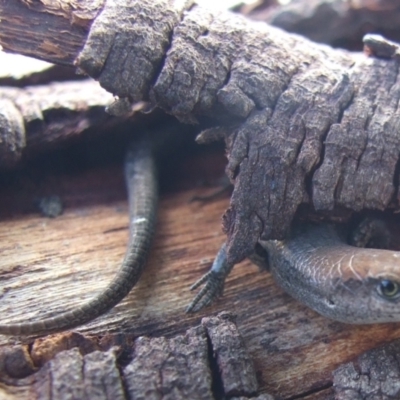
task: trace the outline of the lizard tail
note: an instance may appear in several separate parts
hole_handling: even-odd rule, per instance
[[[129,241],[123,262],[115,277],[103,292],[88,302],[77,308],[54,317],[50,317],[39,321],[14,324],[0,324],[0,334],[11,335],[27,335],[49,333],[69,329],[88,322],[96,318],[109,310],[121,301],[130,291],[137,282],[143,270],[154,233],[155,228],[158,196],[157,174],[153,149],[149,141],[144,138],[140,141],[135,141],[129,148],[125,161],[125,175],[129,200]]]

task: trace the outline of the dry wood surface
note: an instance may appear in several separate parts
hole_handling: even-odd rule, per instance
[[[109,334],[125,333],[155,337],[162,335],[172,336],[200,323],[201,317],[228,310],[236,314],[238,328],[255,363],[260,390],[284,398],[327,399],[332,385],[332,371],[341,364],[378,345],[400,337],[400,323],[374,326],[351,326],[327,320],[293,300],[277,287],[268,273],[261,272],[247,261],[236,267],[227,282],[224,296],[214,305],[195,315],[188,315],[183,311],[193,295],[187,288],[206,271],[223,240],[220,218],[228,204],[228,196],[206,203],[189,202],[192,196],[213,192],[215,188],[202,187],[199,183],[222,177],[225,160],[222,151],[203,151],[189,158],[180,155],[178,164],[165,179],[169,187],[162,192],[156,238],[147,267],[138,285],[123,302],[110,312],[75,331],[100,337]],[[3,323],[39,318],[69,309],[92,297],[109,282],[122,258],[126,246],[128,222],[127,206],[121,164],[112,164],[93,167],[37,170],[32,167],[2,185],[0,196],[1,290],[0,312]],[[60,196],[65,206],[64,214],[54,219],[49,219],[38,214],[32,207],[34,200],[51,194]],[[3,336],[0,343],[3,348],[20,340]],[[67,158],[67,163],[73,164],[75,160]]]
[[[188,124],[206,120],[211,133],[225,136],[229,161],[227,171],[234,184],[233,194],[224,218],[224,228],[227,235],[227,253],[229,262],[238,262],[251,254],[258,240],[279,239],[285,236],[301,203],[311,204],[318,211],[329,212],[337,208],[383,210],[389,207],[398,208],[398,169],[400,140],[398,136],[400,85],[398,63],[393,54],[379,51],[388,45],[382,38],[368,56],[322,46],[264,24],[255,23],[233,14],[205,9],[189,1],[149,0],[64,2],[14,2],[0,0],[0,12],[5,16],[0,33],[0,43],[6,50],[28,54],[66,65],[75,65],[125,102],[148,101]],[[19,124],[9,118],[8,123],[11,127]]]

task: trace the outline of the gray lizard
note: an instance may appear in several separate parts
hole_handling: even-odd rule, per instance
[[[295,225],[287,239],[281,240],[259,241],[259,250],[250,258],[257,264],[270,270],[276,281],[287,293],[326,317],[348,323],[359,324],[394,322],[400,321],[400,252],[382,249],[360,248],[346,243],[346,236],[342,227],[329,223],[315,224],[306,222]],[[192,290],[205,284],[188,308],[188,312],[197,310],[211,303],[214,298],[222,293],[224,282],[234,265],[227,262],[226,247],[225,243],[221,248],[210,271],[192,286]],[[381,234],[381,229],[376,233]]]

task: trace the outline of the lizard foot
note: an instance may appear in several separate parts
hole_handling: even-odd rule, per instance
[[[189,305],[186,310],[187,313],[196,312],[208,305],[216,298],[222,295],[224,287],[224,283],[226,278],[232,269],[234,265],[227,262],[226,246],[225,242],[221,247],[216,257],[210,270],[191,286],[190,290],[194,290],[204,284],[205,284]]]

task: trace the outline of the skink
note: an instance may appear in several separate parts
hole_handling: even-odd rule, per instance
[[[276,281],[287,293],[324,316],[343,322],[355,324],[368,324],[400,321],[400,252],[388,250],[355,247],[347,244],[342,229],[338,226],[328,223],[318,224],[305,223],[296,225],[287,239],[282,241],[275,240],[258,242],[268,255],[255,255],[250,258],[259,265],[268,266]],[[223,245],[209,273],[199,280],[192,288],[196,288],[204,282],[205,285],[188,308],[188,311],[197,310],[208,304],[218,295],[222,293],[223,283],[233,266],[227,262],[225,246]]]

